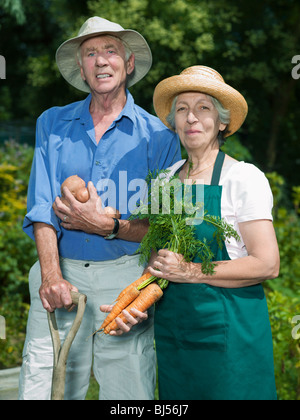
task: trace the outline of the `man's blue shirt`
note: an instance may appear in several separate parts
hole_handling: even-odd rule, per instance
[[[43,113],[37,120],[35,151],[30,178],[27,201],[27,212],[23,226],[24,231],[33,239],[33,222],[42,222],[55,227],[58,237],[59,253],[62,257],[79,260],[103,261],[134,254],[140,244],[119,239],[109,241],[98,235],[66,230],[62,227],[52,208],[56,196],[60,195],[60,186],[68,176],[77,175],[87,183],[91,180],[105,203],[120,210],[123,219],[127,219],[132,209],[140,196],[140,189],[149,172],[159,169],[165,169],[181,159],[180,146],[178,137],[164,126],[158,119],[135,104],[132,96],[127,90],[127,102],[121,113],[102,137],[99,143],[96,142],[93,122],[89,109],[91,94],[84,100],[61,107],[53,107]]]

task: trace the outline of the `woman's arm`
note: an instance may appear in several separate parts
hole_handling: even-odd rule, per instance
[[[254,221],[244,222],[239,224],[239,229],[247,250],[248,256],[233,260],[217,262],[214,275],[206,275],[201,272],[201,263],[189,263],[183,260],[182,256],[171,252],[167,250],[160,250],[157,256],[152,258],[149,268],[150,274],[178,283],[205,283],[216,287],[233,288],[245,287],[261,283],[265,280],[276,278],[279,273],[280,260],[278,246],[273,225],[270,220],[256,220]]]

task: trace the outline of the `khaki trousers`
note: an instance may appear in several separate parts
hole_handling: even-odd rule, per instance
[[[116,298],[121,290],[141,275],[143,270],[138,264],[138,256],[125,256],[116,260],[103,262],[77,261],[66,259],[61,259],[61,266],[64,278],[78,288],[79,292],[87,295],[87,305],[81,326],[73,343],[68,357],[66,378],[65,399],[72,400],[83,400],[88,389],[91,367],[100,386],[99,399],[104,400],[153,400],[156,381],[156,360],[154,348],[153,311],[150,309],[148,320],[137,325],[128,333],[118,337],[114,337],[98,334],[88,338],[93,332],[99,328],[106,315],[99,310],[101,304],[111,304]],[[40,267],[38,261],[30,270],[29,281],[31,300],[26,339],[23,352],[23,362],[21,370],[19,388],[19,400],[50,400],[53,364],[53,351],[46,312],[41,303],[39,295],[39,289],[41,282]],[[62,342],[74,320],[76,310],[69,313],[64,309],[57,309],[56,316]]]

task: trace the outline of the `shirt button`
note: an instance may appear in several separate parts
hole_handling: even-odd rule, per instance
[[[101,165],[100,161],[96,161],[95,164],[96,166],[100,166]]]

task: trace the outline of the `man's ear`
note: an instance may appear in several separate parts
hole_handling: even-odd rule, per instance
[[[126,64],[126,69],[127,75],[129,75],[134,71],[135,65],[135,58],[134,54],[131,54],[131,55],[128,60]]]
[[[79,67],[80,65],[80,70],[81,76],[84,81],[86,81],[86,80],[82,66],[78,63]]]

